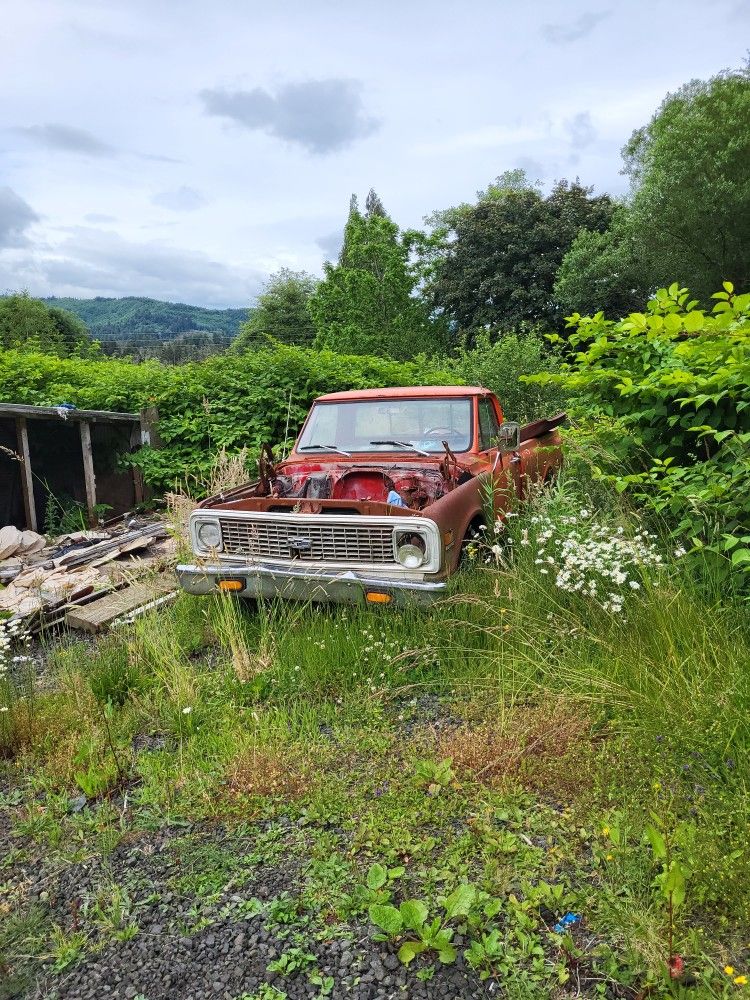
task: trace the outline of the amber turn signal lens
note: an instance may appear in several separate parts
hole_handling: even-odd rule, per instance
[[[366,592],[366,600],[371,603],[389,604],[392,600],[392,595],[380,592]]]
[[[218,583],[219,590],[226,591],[236,592],[244,589],[244,580],[229,579],[227,580],[220,580]]]

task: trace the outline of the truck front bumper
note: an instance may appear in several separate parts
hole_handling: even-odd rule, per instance
[[[196,595],[206,595],[220,590],[220,582],[235,581],[241,583],[241,588],[233,587],[233,592],[247,598],[270,597],[277,596],[288,599],[319,602],[359,604],[382,603],[401,605],[415,604],[430,605],[446,591],[446,582],[426,582],[395,578],[367,577],[351,570],[323,571],[308,567],[295,569],[260,564],[244,565],[183,565],[177,565],[176,574],[180,585],[186,592]]]

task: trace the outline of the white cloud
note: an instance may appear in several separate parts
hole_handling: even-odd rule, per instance
[[[153,204],[178,212],[192,211],[204,206],[207,202],[206,198],[198,191],[190,187],[184,185],[178,188],[157,193],[151,199]]]
[[[224,118],[247,129],[264,131],[273,136],[301,146],[314,154],[331,153],[351,145],[355,140],[367,137],[378,129],[379,121],[365,112],[362,97],[362,84],[355,80],[334,78],[286,84],[273,93],[259,87],[249,90],[204,89],[200,94],[207,114]]]
[[[25,231],[39,218],[29,204],[14,191],[9,186],[0,187],[0,248],[23,245],[26,241]]]
[[[48,149],[97,157],[108,157],[117,155],[117,150],[112,146],[104,142],[87,130],[62,124],[49,123],[51,124],[16,127],[13,131]]]
[[[118,296],[136,294],[173,301],[200,303],[222,307],[247,305],[255,298],[265,278],[263,273],[252,268],[223,263],[200,251],[177,249],[159,241],[143,242],[124,240],[114,232],[81,226],[58,244],[40,253],[22,255],[16,261],[16,271],[25,278],[24,284],[37,284],[39,294]]]
[[[542,26],[541,31],[542,36],[549,42],[556,45],[566,45],[580,40],[586,37],[603,21],[610,15],[608,9],[598,11],[586,11],[570,21],[559,23],[549,23]]]
[[[596,141],[597,133],[592,121],[590,112],[580,112],[571,119],[566,122],[566,129],[570,138],[571,143],[575,149],[579,150],[589,146]]]
[[[548,135],[549,128],[543,121],[509,126],[486,125],[471,131],[467,131],[445,136],[433,141],[415,143],[414,151],[420,155],[433,156],[441,154],[466,152],[471,150],[494,149],[515,145],[540,141]]]

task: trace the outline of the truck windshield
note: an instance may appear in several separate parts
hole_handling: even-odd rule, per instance
[[[468,451],[472,443],[472,412],[470,399],[453,397],[433,398],[357,400],[315,404],[297,446],[297,450],[314,450],[321,455],[325,452],[417,452],[438,453],[443,451],[442,441],[446,441],[454,452]]]

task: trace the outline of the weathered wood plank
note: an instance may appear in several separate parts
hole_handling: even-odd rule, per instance
[[[154,541],[168,537],[168,532],[162,523],[156,523],[126,533],[81,549],[76,549],[56,559],[54,564],[67,567],[73,567],[97,561],[100,557],[111,552],[118,554],[117,550],[121,549],[132,541],[142,540],[143,545],[147,545]]]
[[[22,460],[21,465],[21,479],[26,525],[32,531],[38,531],[38,524],[35,504],[27,422],[25,417],[19,416],[16,420],[17,438]]]
[[[86,421],[80,423],[80,432],[87,505],[89,526],[93,528],[96,523],[96,485],[94,469],[90,425]]]
[[[144,583],[137,582],[117,592],[108,594],[100,599],[82,607],[73,608],[66,613],[67,626],[94,633],[108,627],[114,621],[148,603],[176,590],[173,580]]]
[[[68,409],[61,407],[46,407],[18,404],[0,403],[0,415],[11,416],[20,416],[32,419],[46,419],[53,418],[76,422],[81,420],[108,423],[122,422],[133,423],[139,423],[140,414],[111,411],[103,411],[76,409]]]

